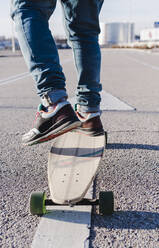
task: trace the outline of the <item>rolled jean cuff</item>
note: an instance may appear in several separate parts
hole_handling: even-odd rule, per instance
[[[45,93],[41,98],[41,101],[44,106],[47,107],[51,104],[53,104],[59,101],[60,99],[65,98],[66,98],[67,100],[68,96],[65,90],[53,90],[55,91],[50,91]]]
[[[80,105],[80,111],[85,113],[94,112],[101,112],[100,109],[100,105],[98,105],[95,107],[91,107],[83,105]]]

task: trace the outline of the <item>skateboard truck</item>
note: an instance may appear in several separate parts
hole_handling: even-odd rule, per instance
[[[73,207],[79,205],[93,205],[91,206],[99,205],[99,199],[92,199],[84,198],[80,201],[75,203],[70,202],[72,201],[68,201],[68,203],[63,204],[59,204],[55,203],[50,199],[46,199],[45,201],[45,205],[48,206],[53,206],[57,205],[68,206]]]
[[[102,191],[99,194],[99,199],[92,199],[84,198],[81,200],[77,202],[73,203],[70,201],[64,204],[59,204],[54,202],[50,199],[46,199],[46,195],[45,192],[35,192],[31,194],[30,201],[30,210],[31,214],[36,215],[40,215],[40,216],[47,213],[46,206],[68,206],[72,207],[77,206],[88,205],[95,206],[99,205],[99,214],[104,215],[109,215],[113,214],[114,210],[114,199],[113,192],[111,191],[106,192]]]

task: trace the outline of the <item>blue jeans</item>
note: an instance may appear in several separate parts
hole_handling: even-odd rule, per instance
[[[57,0],[12,0],[11,7],[11,15],[15,22],[19,42],[25,61],[37,85],[37,93],[41,97],[47,94],[52,102],[57,102],[60,98],[67,97],[65,86],[65,77],[60,64],[58,53],[55,43],[48,26],[48,21],[55,9]],[[99,93],[102,89],[100,82],[100,77],[101,55],[98,40],[98,36],[100,32],[99,23],[99,14],[104,0],[61,0],[61,4],[63,9],[66,31],[67,36],[69,43],[73,50],[74,54],[75,63],[78,75],[78,81],[76,99],[77,97],[77,104],[81,105],[81,110],[88,112],[89,111],[99,111],[101,98]]]

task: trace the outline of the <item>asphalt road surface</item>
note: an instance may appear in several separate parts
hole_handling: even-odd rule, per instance
[[[132,50],[114,50],[102,49],[102,68],[101,79],[104,91],[109,93],[136,109],[135,111],[103,111],[102,118],[104,127],[108,132],[108,145],[95,181],[94,195],[98,195],[100,190],[113,190],[115,197],[115,213],[109,217],[102,217],[98,215],[98,209],[93,210],[90,240],[90,248],[159,248],[159,242],[159,54]],[[22,147],[21,142],[22,134],[31,128],[39,101],[32,78],[28,74],[22,57],[17,54],[12,56],[5,54],[0,54],[0,177],[0,248],[30,248],[40,217],[31,216],[28,210],[28,199],[32,191],[48,191],[47,174],[47,159],[51,142],[31,147]],[[67,79],[68,96],[73,97],[76,87],[76,74],[73,63],[71,50],[60,50],[60,57]]]

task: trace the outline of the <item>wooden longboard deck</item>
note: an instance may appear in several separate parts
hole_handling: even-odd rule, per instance
[[[72,131],[58,137],[53,141],[51,149],[49,154],[48,167],[48,179],[51,196],[52,200],[56,203],[61,204],[68,204],[75,203],[79,201],[84,197],[94,178],[101,158],[104,150],[105,140],[105,134],[93,137],[76,131]]]

